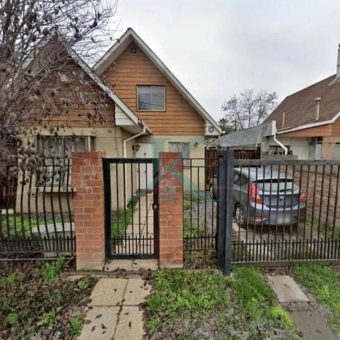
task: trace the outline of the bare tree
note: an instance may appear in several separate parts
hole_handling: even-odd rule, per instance
[[[277,105],[277,96],[275,92],[260,91],[256,92],[252,89],[246,89],[238,95],[234,95],[227,100],[222,106],[225,117],[233,126],[234,130],[238,130],[256,126],[262,123],[266,117],[270,114]]]
[[[45,124],[52,115],[68,112],[71,101],[77,101],[78,105],[93,104],[89,112],[89,117],[98,120],[97,113],[93,106],[103,105],[103,101],[98,98],[94,98],[94,93],[88,83],[89,90],[84,94],[80,88],[76,86],[66,93],[63,89],[63,83],[72,82],[70,78],[75,78],[83,84],[87,82],[81,72],[64,75],[64,68],[70,63],[70,57],[66,51],[65,47],[73,47],[81,56],[90,60],[98,55],[107,44],[112,33],[108,25],[114,16],[116,8],[116,1],[108,2],[97,0],[0,0],[0,127],[0,152],[2,160],[8,161],[22,159],[29,159],[34,149],[34,145],[23,145],[21,134],[30,132],[30,128]],[[55,134],[61,127],[54,123]],[[52,77],[58,76],[58,81],[51,81]],[[12,146],[19,144],[19,149]]]

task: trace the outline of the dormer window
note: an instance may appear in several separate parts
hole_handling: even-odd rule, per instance
[[[147,86],[143,85],[141,86],[137,86],[137,111],[165,111],[165,86],[161,86],[157,85]]]

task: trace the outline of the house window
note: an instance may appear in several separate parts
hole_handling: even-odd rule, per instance
[[[172,152],[181,152],[184,160],[184,165],[186,166],[190,165],[190,161],[188,160],[189,156],[189,143],[181,142],[169,142],[169,151]]]
[[[137,86],[138,107],[136,108],[140,111],[165,111],[165,86]]]
[[[67,166],[70,165],[69,159],[71,158],[71,153],[74,152],[90,151],[94,142],[92,137],[56,136],[38,136],[38,148],[39,154],[43,156],[45,167],[45,173],[40,175],[38,182],[39,185],[51,185],[53,180],[53,185],[66,185],[68,181],[70,184],[70,178],[68,178],[68,170]]]

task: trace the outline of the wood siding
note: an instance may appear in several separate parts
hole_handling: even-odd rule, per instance
[[[30,126],[37,125],[44,127],[66,127],[64,128],[100,127],[111,128],[115,126],[115,109],[114,102],[108,98],[102,89],[87,75],[83,71],[72,59],[70,61],[60,66],[54,65],[54,70],[47,75],[42,81],[44,93],[49,93],[53,90],[57,92],[53,99],[54,101],[54,110],[49,114],[43,113],[39,113],[43,108],[35,104],[30,110],[33,112],[34,122],[30,121]],[[63,97],[68,101],[68,105],[63,106]]]
[[[130,53],[131,44],[104,73],[103,77],[106,81],[123,101],[150,127],[154,135],[182,135],[199,136],[204,135],[204,121],[197,111],[189,104],[167,79],[154,65],[144,53],[138,47],[136,55]],[[165,111],[137,111],[137,85],[165,85]]]
[[[335,137],[340,137],[340,119],[338,119],[333,123],[332,128],[332,136]]]
[[[277,136],[288,137],[298,137],[302,138],[313,137],[325,137],[332,136],[332,127],[331,123],[326,125],[318,126],[317,127],[299,130],[285,133],[284,134],[280,134]]]

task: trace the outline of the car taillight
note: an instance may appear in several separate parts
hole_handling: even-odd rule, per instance
[[[299,197],[300,204],[304,204],[308,201],[307,200],[305,193],[301,192],[303,193],[300,193],[300,199]]]
[[[255,183],[253,181],[250,185],[249,192],[249,200],[259,204],[263,204],[263,200],[260,196],[259,194],[259,190],[257,188]]]

